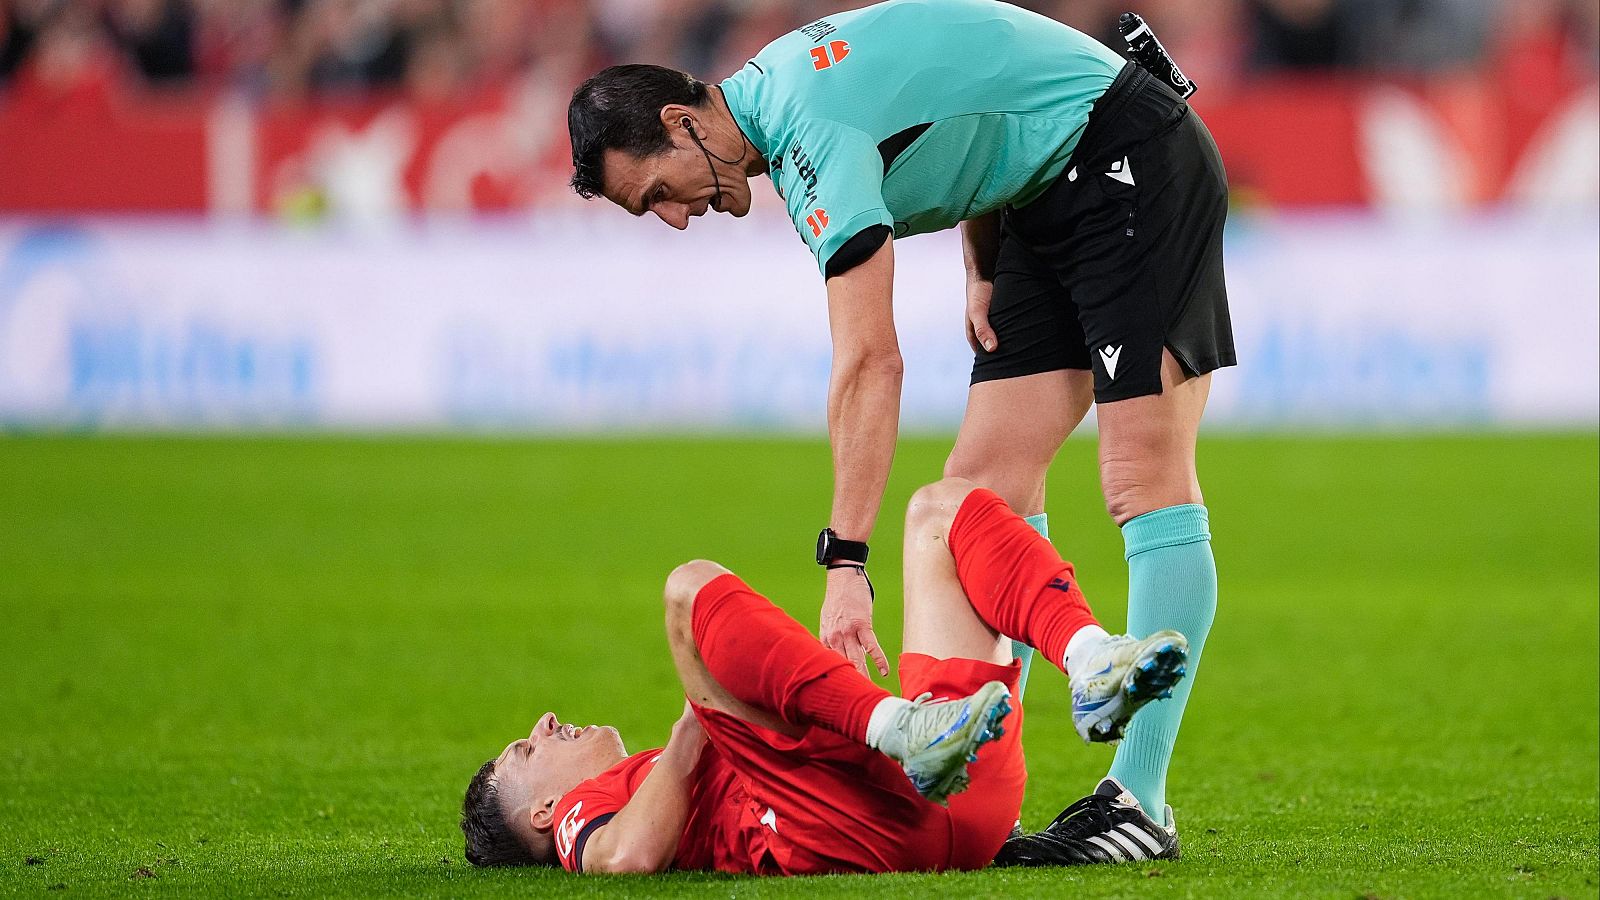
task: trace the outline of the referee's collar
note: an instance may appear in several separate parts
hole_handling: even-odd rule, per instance
[[[765,159],[770,153],[770,142],[761,124],[760,101],[765,85],[764,75],[753,59],[740,70],[718,84],[724,99],[732,116],[744,135]]]

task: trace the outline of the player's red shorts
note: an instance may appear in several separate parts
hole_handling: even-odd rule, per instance
[[[774,867],[786,875],[983,868],[993,859],[1019,815],[1027,775],[1021,744],[1023,712],[1019,705],[1005,720],[1003,737],[980,748],[977,762],[968,765],[972,784],[945,808],[921,798],[895,762],[860,743],[816,727],[792,738],[715,710],[695,707],[710,742],[738,773],[747,792],[750,812],[770,830],[767,840]],[[965,659],[939,659],[909,652],[899,658],[903,697],[913,698],[926,691],[937,697],[964,697],[993,679],[1006,683],[1015,697],[1020,666]],[[718,628],[738,628],[756,616],[788,616],[770,603],[757,603],[742,583],[730,578],[709,584],[695,599],[694,629],[702,648],[716,645]],[[740,604],[737,615],[717,614],[719,605]]]

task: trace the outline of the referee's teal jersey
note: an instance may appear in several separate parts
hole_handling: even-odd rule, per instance
[[[826,274],[828,260],[848,238],[874,225],[890,226],[898,237],[941,230],[1010,204],[1022,206],[1042,192],[1064,169],[1086,125],[1091,106],[1111,84],[1125,60],[1087,35],[1044,17],[995,0],[894,0],[827,17],[777,39],[721,85],[731,112],[748,138],[770,163],[771,178],[796,227]]]

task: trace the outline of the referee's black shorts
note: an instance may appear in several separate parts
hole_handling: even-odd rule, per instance
[[[1131,62],[1096,103],[1067,170],[1042,195],[1022,208],[1006,207],[989,317],[1000,344],[995,353],[977,352],[972,383],[1067,369],[1093,369],[1096,402],[1107,402],[1160,393],[1161,350],[1167,347],[1190,375],[1236,364],[1223,272],[1222,236],[1227,207],[1227,176],[1212,136],[1183,99]]]

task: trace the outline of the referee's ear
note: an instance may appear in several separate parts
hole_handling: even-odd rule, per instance
[[[698,136],[701,140],[705,140],[705,131],[700,120],[701,111],[695,108],[679,104],[669,104],[662,107],[659,113],[660,120],[669,138],[675,144],[679,143],[676,136],[681,133],[686,141]]]

